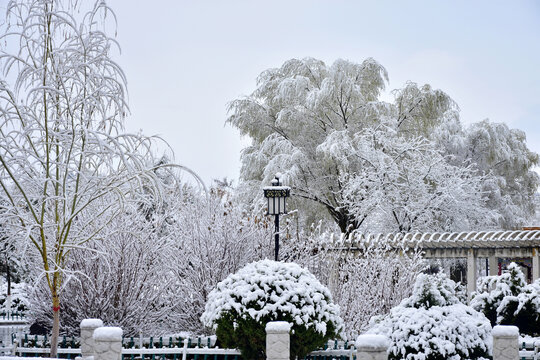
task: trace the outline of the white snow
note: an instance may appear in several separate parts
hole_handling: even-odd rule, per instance
[[[492,330],[492,335],[498,337],[518,337],[519,335],[519,329],[517,326],[507,325],[496,325]]]
[[[94,340],[117,340],[121,341],[122,339],[123,332],[121,328],[119,327],[98,327],[94,332],[93,336]]]
[[[374,334],[362,334],[357,337],[356,343],[356,347],[360,349],[361,348],[376,349],[387,349],[389,345],[389,340],[386,336],[382,335]]]
[[[98,328],[103,326],[103,321],[99,319],[85,319],[81,321],[80,326],[82,328]]]
[[[289,192],[291,188],[288,186],[266,186],[262,188],[264,189],[262,190],[289,190]]]
[[[289,332],[291,328],[291,324],[285,321],[273,321],[275,322],[271,322],[267,323],[265,328],[266,332]]]

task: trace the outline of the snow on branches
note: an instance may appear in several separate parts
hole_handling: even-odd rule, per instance
[[[512,130],[510,135],[493,136],[493,130],[500,126],[480,125],[465,130],[460,123],[458,105],[445,92],[410,82],[403,88],[393,91],[394,102],[382,102],[379,97],[386,84],[387,74],[383,66],[371,58],[359,63],[337,59],[331,66],[314,58],[287,60],[281,67],[266,70],[257,78],[257,87],[251,95],[231,102],[228,122],[253,139],[252,145],[243,150],[241,175],[247,200],[252,202],[261,184],[268,184],[276,172],[281,172],[294,193],[293,206],[302,210],[308,224],[313,219],[328,217],[345,233],[358,229],[374,232],[443,231],[462,231],[499,226],[512,227],[523,222],[534,213],[532,196],[538,185],[538,178],[531,169],[538,161],[538,157],[526,148],[523,134]],[[505,166],[504,172],[486,167],[486,163],[496,167]],[[255,202],[254,208],[263,208],[262,202]],[[491,134],[484,137],[481,127]],[[512,208],[521,210],[513,216]]]

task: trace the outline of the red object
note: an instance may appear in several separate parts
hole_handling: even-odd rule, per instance
[[[60,310],[60,307],[58,306],[53,306],[53,311],[56,312]]]

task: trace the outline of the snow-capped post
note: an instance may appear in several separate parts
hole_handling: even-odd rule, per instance
[[[386,336],[382,335],[374,334],[365,334],[358,336],[356,341],[357,355],[356,360],[385,360],[389,358],[387,352],[389,345],[389,340]]]
[[[284,321],[275,321],[273,322],[268,322],[265,327],[266,333],[266,360],[290,360],[290,334],[291,324]]]
[[[267,209],[267,215],[275,215],[275,261],[278,261],[279,243],[279,214],[287,214],[286,207],[286,198],[290,196],[290,187],[286,186],[282,186],[282,184],[280,181],[281,174],[277,173],[272,181],[272,186],[267,187],[263,187],[264,195],[267,199],[268,203]]]
[[[94,331],[98,328],[103,326],[103,321],[99,319],[83,319],[80,324],[80,330],[81,336],[80,338],[81,356],[83,359],[90,356],[94,356],[94,341],[93,337]]]
[[[122,360],[122,338],[123,332],[121,328],[117,327],[100,327],[95,330],[93,335],[94,345],[94,360]]]
[[[514,360],[519,358],[519,331],[518,327],[514,326],[502,325],[498,325],[493,328],[492,332],[493,340],[493,360]]]

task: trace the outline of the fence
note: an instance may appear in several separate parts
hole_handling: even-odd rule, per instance
[[[121,336],[121,329],[96,326],[103,324],[94,320],[85,328],[81,322],[81,339],[63,337],[59,343],[58,356],[62,358],[72,359],[77,356],[94,356],[94,360],[241,360],[241,353],[235,349],[223,349],[216,347],[215,337],[182,338],[177,336],[162,337],[156,338],[130,337],[126,338]],[[306,360],[379,360],[387,359],[387,352],[388,346],[386,338],[376,335],[361,335],[354,345],[347,342],[339,341],[329,342],[325,348],[308,354]],[[529,339],[518,343],[518,328],[511,326],[496,326],[493,330],[493,360],[540,360],[540,339]],[[14,339],[14,346],[10,348],[4,348],[2,353],[25,357],[47,356],[50,350],[47,336],[31,336],[26,335]],[[267,327],[267,360],[289,360],[289,331],[281,327],[272,328],[270,322]],[[110,333],[110,329],[115,329],[117,337],[112,340],[107,337]],[[96,338],[96,333],[99,328],[104,335]],[[96,354],[104,349],[108,349],[109,353]]]
[[[0,312],[0,322],[3,323],[26,323],[26,318],[24,313],[15,311],[16,312],[10,311],[5,311],[5,310]]]
[[[540,360],[540,339],[526,339],[520,342],[519,358],[522,360]]]

